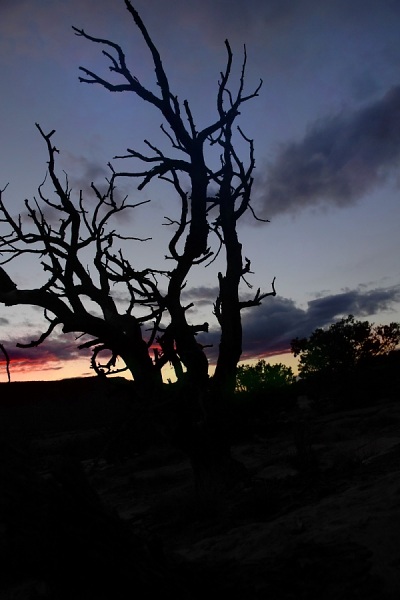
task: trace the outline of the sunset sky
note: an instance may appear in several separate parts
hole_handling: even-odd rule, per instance
[[[139,0],[134,3],[160,51],[173,93],[189,101],[199,129],[215,120],[218,78],[226,63],[225,38],[230,40],[235,63],[231,86],[234,91],[246,44],[248,59],[246,85],[249,93],[263,80],[259,97],[245,104],[238,123],[247,136],[254,139],[256,163],[253,206],[259,216],[271,221],[263,225],[247,217],[239,229],[245,256],[251,259],[253,293],[258,287],[267,292],[275,275],[277,296],[265,299],[261,307],[243,313],[245,360],[261,357],[294,365],[289,341],[350,314],[377,323],[400,321],[400,33],[400,2],[396,0],[255,0]],[[24,211],[24,198],[32,199],[46,172],[46,148],[35,127],[37,121],[47,133],[55,128],[54,142],[59,149],[58,172],[67,171],[72,190],[88,192],[91,181],[101,183],[108,174],[107,163],[129,147],[144,151],[144,138],[167,149],[167,139],[160,134],[161,115],[130,93],[112,94],[98,86],[78,83],[79,65],[108,77],[108,64],[101,47],[73,34],[72,24],[92,35],[113,40],[124,48],[131,71],[146,86],[155,90],[153,70],[146,46],[121,0],[0,0],[0,187],[13,215]],[[75,336],[63,336],[58,329],[42,346],[28,350],[15,349],[15,342],[35,340],[47,326],[40,309],[0,307],[0,340],[10,352],[12,380],[51,379],[90,374],[88,356],[77,350]],[[134,181],[121,182],[121,190],[135,202],[151,199],[151,204],[134,210],[129,221],[118,224],[135,236],[154,238],[145,244],[133,243],[130,255],[134,266],[162,266],[170,230],[162,225],[164,217],[177,218],[179,205],[170,189],[161,181],[139,192]],[[217,292],[216,272],[221,262],[207,269],[198,268],[188,282],[184,295],[197,306],[189,314],[193,322],[210,321],[211,333],[202,340],[215,346],[208,352],[211,362],[219,344],[212,308]],[[22,290],[45,282],[39,260],[24,259],[6,266],[7,272]],[[7,379],[1,368],[0,381]]]

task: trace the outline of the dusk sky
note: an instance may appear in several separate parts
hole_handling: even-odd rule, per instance
[[[247,136],[254,139],[256,163],[253,206],[258,215],[271,221],[265,225],[246,217],[239,230],[245,256],[251,259],[253,292],[259,287],[267,293],[275,276],[277,296],[264,299],[262,306],[242,313],[244,329],[243,361],[260,357],[293,365],[289,341],[350,314],[377,323],[400,321],[400,2],[396,0],[195,0],[140,0],[133,2],[160,51],[173,93],[189,101],[198,129],[215,121],[218,78],[226,63],[225,38],[229,39],[236,63],[230,86],[234,91],[246,44],[248,62],[245,87],[251,93],[263,79],[259,97],[244,105],[238,123]],[[32,199],[46,172],[46,148],[35,126],[37,121],[47,133],[55,128],[54,142],[60,151],[57,166],[60,177],[65,169],[74,192],[87,191],[92,180],[100,184],[108,174],[107,162],[131,148],[144,151],[144,138],[167,149],[167,139],[160,134],[161,115],[130,93],[113,94],[98,86],[79,83],[79,65],[108,77],[108,64],[101,47],[73,34],[73,25],[92,35],[118,42],[125,50],[130,70],[145,86],[155,90],[154,73],[146,46],[121,0],[0,0],[0,138],[1,142],[0,189],[9,184],[3,195],[13,215],[24,211],[24,198]],[[12,380],[49,379],[91,374],[87,356],[77,350],[75,336],[63,336],[58,329],[41,347],[18,351],[14,343],[33,340],[47,327],[40,309],[0,307],[0,340],[10,352]],[[180,207],[171,190],[161,181],[139,192],[135,181],[121,182],[121,190],[135,202],[151,199],[151,204],[134,210],[129,221],[119,224],[135,236],[154,238],[145,244],[133,243],[131,252],[132,266],[162,266],[170,230],[162,225],[165,216],[176,219]],[[216,295],[216,270],[222,266],[218,262],[208,269],[196,268],[184,294],[197,305],[190,315],[194,322],[210,321],[211,333],[202,341],[215,344],[209,353],[211,362],[219,344],[212,308]],[[39,261],[26,258],[6,266],[7,272],[22,290],[45,282]],[[0,381],[7,380],[2,368]],[[243,295],[252,293],[243,286]]]

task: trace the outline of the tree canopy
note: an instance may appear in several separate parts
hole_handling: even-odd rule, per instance
[[[394,322],[387,325],[375,325],[365,321],[356,320],[352,314],[325,329],[318,328],[311,334],[309,338],[295,339],[291,342],[291,349],[294,355],[299,357],[299,375],[304,379],[311,379],[322,376],[334,377],[350,374],[374,357],[386,355],[395,350],[400,341],[400,324]]]
[[[273,392],[284,388],[294,383],[296,379],[291,368],[281,363],[275,364],[274,365],[267,363],[264,359],[260,359],[255,365],[239,365],[237,369],[236,384],[237,391],[254,393],[255,392]]]

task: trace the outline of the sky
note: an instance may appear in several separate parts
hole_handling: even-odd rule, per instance
[[[252,92],[263,79],[259,96],[244,105],[238,122],[246,135],[254,140],[256,165],[252,204],[258,216],[271,221],[265,225],[246,216],[239,229],[244,255],[251,260],[250,288],[243,287],[244,298],[259,288],[267,293],[275,276],[277,296],[266,298],[260,307],[242,312],[244,332],[243,361],[265,358],[271,362],[297,363],[289,351],[292,338],[303,337],[348,315],[375,323],[400,322],[400,173],[400,2],[393,0],[177,0],[172,4],[161,0],[139,0],[134,3],[159,50],[174,93],[189,102],[199,129],[214,121],[219,74],[226,62],[225,38],[229,40],[235,58],[231,87],[235,89],[246,45],[247,57],[246,89]],[[131,94],[112,94],[98,86],[78,82],[80,65],[107,77],[108,63],[99,46],[73,34],[72,25],[121,44],[132,72],[145,85],[154,90],[154,72],[146,46],[121,0],[0,0],[0,187],[12,214],[24,213],[24,200],[34,198],[46,172],[46,150],[35,126],[37,121],[46,132],[55,129],[54,140],[60,151],[56,164],[60,174],[66,172],[75,194],[82,188],[87,196],[91,180],[101,184],[108,173],[107,163],[129,147],[144,151],[144,139],[168,147],[160,132],[161,115]],[[56,329],[45,343],[33,349],[16,349],[15,343],[34,341],[47,326],[40,309],[0,307],[0,340],[10,353],[12,380],[53,379],[91,374],[87,355],[76,349],[79,340]],[[180,204],[162,181],[139,191],[132,179],[121,183],[121,191],[134,201],[151,200],[148,205],[134,210],[129,220],[118,224],[138,237],[153,237],[148,243],[133,243],[129,255],[134,266],[162,265],[169,231],[162,223],[177,216]],[[195,322],[210,321],[210,333],[203,341],[214,346],[207,350],[211,364],[218,349],[218,334],[212,310],[216,295],[216,270],[222,266],[217,262],[209,269],[196,268],[184,291],[189,302],[195,300],[196,306],[188,315]],[[20,289],[28,289],[45,280],[39,261],[24,257],[5,268]],[[244,145],[238,142],[238,150],[246,157]],[[7,374],[0,369],[0,382]]]

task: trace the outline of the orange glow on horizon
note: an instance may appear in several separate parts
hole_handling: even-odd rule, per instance
[[[90,368],[88,357],[79,359],[66,361],[61,361],[56,358],[45,362],[37,360],[17,359],[11,360],[10,367],[11,382],[24,381],[53,381],[71,378],[90,377],[95,375],[94,371]],[[254,364],[263,358],[268,363],[273,364],[282,363],[291,368],[296,376],[298,372],[298,359],[289,353],[284,353],[279,355],[269,356],[261,356],[240,361],[240,364]],[[176,380],[175,373],[171,365],[165,365],[162,372],[165,383],[169,380],[173,382]],[[0,361],[0,382],[7,382],[8,380],[6,369],[6,363],[4,359]],[[215,369],[215,365],[210,363],[209,370],[211,376]],[[131,378],[128,372],[119,374],[123,377]]]
[[[11,378],[11,382],[24,381],[51,381],[69,378],[93,376],[93,373],[87,359],[74,360],[61,362],[57,360],[50,360],[43,364],[43,361],[29,361],[24,359],[20,361],[16,360],[11,360],[9,368]],[[0,363],[0,382],[8,382],[6,368],[6,364],[3,359]]]

